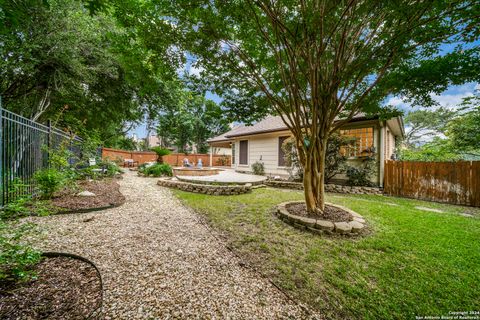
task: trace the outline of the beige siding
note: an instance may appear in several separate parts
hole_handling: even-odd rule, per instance
[[[239,138],[235,141],[236,147],[236,160],[239,156],[239,141],[244,140],[248,140],[248,165],[241,165],[237,162],[235,165],[235,170],[242,171],[252,172],[251,165],[258,161],[263,163],[265,167],[265,171],[267,175],[288,175],[286,169],[278,166],[278,157],[279,137],[288,135],[287,131],[273,134],[267,134],[251,136],[243,138]]]

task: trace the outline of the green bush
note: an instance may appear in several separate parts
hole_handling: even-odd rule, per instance
[[[149,167],[144,167],[141,172],[147,176],[159,177],[162,176],[172,176],[172,169],[170,165],[166,164],[155,164]]]
[[[38,184],[39,188],[42,198],[46,199],[50,199],[53,197],[54,193],[58,191],[62,186],[64,182],[65,178],[63,174],[59,170],[52,168],[44,169],[36,172],[34,176],[35,179]]]
[[[41,260],[41,253],[38,251],[25,244],[21,243],[21,239],[32,225],[25,224],[20,226],[10,224],[0,221],[0,282],[21,280],[19,281],[29,280],[36,275],[29,269]]]
[[[364,159],[360,167],[356,167],[348,166],[346,170],[346,175],[348,178],[347,184],[353,186],[372,186],[375,184],[371,180],[372,176],[376,171],[376,162],[374,156],[368,157]]]
[[[112,177],[116,175],[117,173],[121,173],[122,172],[118,165],[114,162],[108,161],[102,161],[99,165],[99,167],[106,169],[105,173],[103,174],[108,177]]]
[[[265,173],[264,163],[258,161],[254,163],[253,162],[252,167],[253,173],[256,175],[264,175]]]

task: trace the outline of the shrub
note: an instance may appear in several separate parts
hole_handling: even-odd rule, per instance
[[[64,182],[64,176],[59,170],[52,168],[44,169],[36,172],[34,177],[39,186],[40,191],[42,197],[46,199],[50,199],[53,197],[54,193],[58,191],[61,187]]]
[[[144,167],[143,171],[140,172],[144,173],[147,176],[159,177],[162,176],[172,176],[172,169],[170,165],[166,164],[155,164],[153,165],[148,167]]]
[[[17,226],[0,221],[0,281],[2,282],[7,281],[28,280],[34,276],[34,273],[30,271],[31,266],[39,262],[41,258],[41,253],[27,245],[21,243],[21,238],[25,235],[26,231],[33,226],[29,224],[25,224],[18,227]]]
[[[105,175],[109,177],[113,177],[114,176],[118,173],[122,172],[118,165],[114,162],[108,161],[102,161],[99,165],[100,167],[105,169]]]
[[[168,155],[172,152],[171,151],[167,149],[156,146],[158,147],[152,147],[150,150],[155,152],[157,155],[157,162],[159,163],[163,163],[163,156]]]
[[[264,163],[258,161],[254,163],[253,162],[252,167],[253,173],[256,175],[264,175],[265,173]]]
[[[376,171],[376,162],[374,156],[368,157],[364,159],[360,167],[355,167],[349,166],[346,170],[346,174],[348,178],[347,184],[353,186],[372,186],[375,184],[370,180],[372,176]]]

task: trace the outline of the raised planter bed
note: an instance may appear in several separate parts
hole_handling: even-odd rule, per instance
[[[328,203],[326,204],[334,209],[343,211],[347,215],[339,215],[336,217],[330,219],[326,218],[317,218],[294,214],[289,208],[291,206],[305,203],[302,201],[292,201],[279,204],[277,207],[277,215],[285,222],[297,228],[310,231],[314,233],[358,234],[365,230],[365,219],[357,213],[345,207],[334,204]],[[346,218],[342,221],[341,217],[345,217]]]
[[[209,167],[203,168],[202,168],[180,167],[176,167],[178,168],[173,168],[173,175],[176,176],[207,176],[216,175],[223,170],[216,168],[207,168]]]
[[[250,192],[252,188],[251,184],[241,185],[210,185],[195,183],[180,181],[175,179],[169,178],[165,178],[158,180],[157,184],[164,187],[175,188],[181,190],[190,192],[206,194],[211,195],[237,195],[246,193]]]
[[[65,190],[55,197],[51,202],[57,212],[55,213],[75,213],[88,212],[102,210],[120,206],[125,202],[125,198],[120,191],[120,185],[113,179],[102,179],[104,180],[82,181],[78,183],[79,190],[74,192],[71,190]],[[92,192],[96,196],[80,196],[77,194],[81,191],[87,191]]]
[[[52,253],[44,253],[44,259],[32,269],[37,275],[37,279],[23,283],[6,283],[1,285],[0,296],[0,319],[100,319],[103,295],[102,281],[101,276],[96,266],[90,261],[82,257],[71,254],[50,252]]]
[[[325,184],[325,191],[334,193],[355,194],[383,195],[383,189],[375,187],[351,186],[333,184]],[[267,180],[264,184],[271,187],[281,188],[285,188],[299,190],[303,190],[303,185],[301,182],[297,182],[278,180]]]

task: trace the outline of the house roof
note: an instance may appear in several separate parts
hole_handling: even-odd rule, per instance
[[[267,116],[267,117],[253,125],[248,126],[243,124],[235,127],[231,130],[223,134],[213,138],[209,139],[207,142],[211,143],[216,142],[228,141],[235,137],[245,136],[266,133],[288,130],[288,128],[285,124],[280,116]],[[361,113],[352,118],[351,122],[369,119],[365,114]]]

